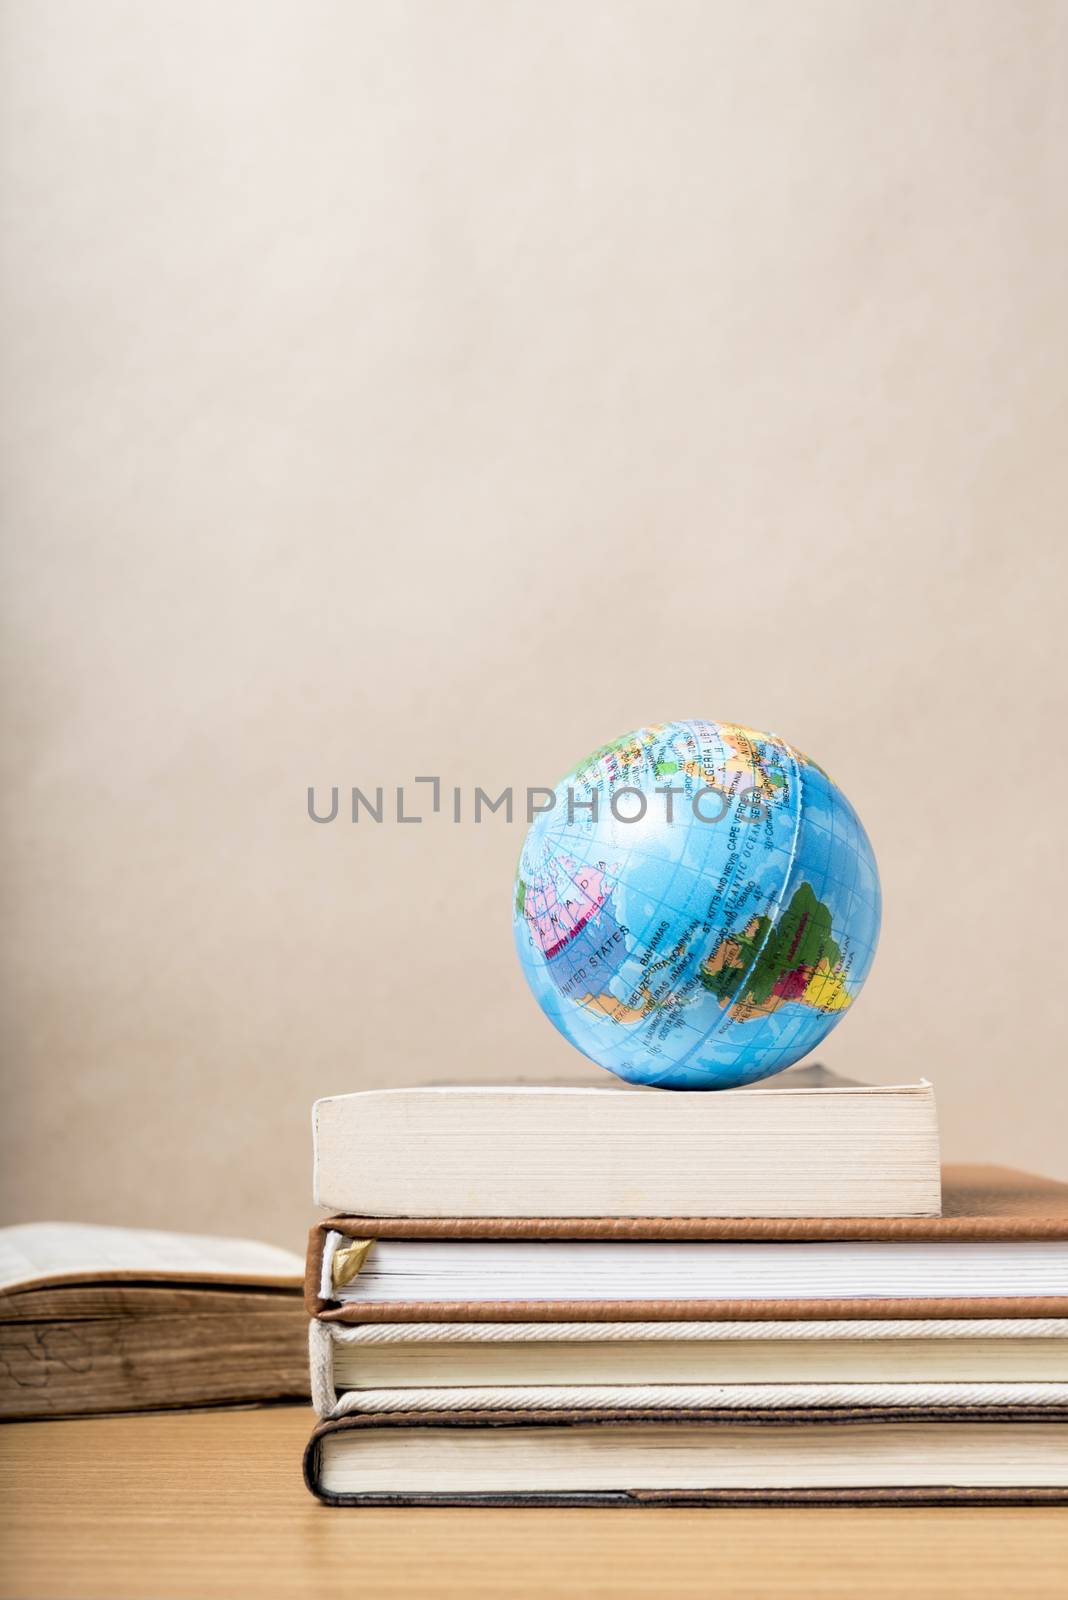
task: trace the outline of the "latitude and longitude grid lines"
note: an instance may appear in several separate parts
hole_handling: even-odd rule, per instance
[[[830,826],[826,826],[811,812],[802,818],[802,828],[811,827],[830,841],[822,874],[821,899],[828,884],[833,884],[849,902],[842,918],[847,926],[853,927],[855,906],[862,903],[868,912],[868,922],[878,934],[878,908],[874,900],[857,891],[861,856],[860,846],[862,834],[861,824],[849,801],[841,794],[841,807],[828,807]],[[852,936],[855,945],[861,947],[865,959],[854,964],[861,968],[870,967],[875,945],[855,932]],[[763,1051],[764,1060],[777,1059],[789,1051],[791,1044],[788,1040]],[[848,860],[851,869],[848,882],[831,869],[830,863],[844,856]],[[835,813],[841,808],[849,821],[848,845],[845,836],[835,825]],[[803,1019],[794,1019],[793,1033],[798,1026],[803,1026]],[[835,849],[840,842],[842,849]]]
[[[818,819],[816,805],[803,808],[800,825],[815,830],[829,841],[820,876],[820,897],[824,898],[828,884],[833,884],[842,898],[845,908],[838,913],[846,925],[852,925],[856,904],[863,904],[873,925],[879,920],[874,899],[859,890],[861,826],[854,810],[844,795],[840,795],[840,807],[848,821],[848,836],[835,827],[835,806],[828,807],[829,827]],[[668,884],[660,895],[643,889],[643,898],[673,918],[686,914],[687,909],[670,903],[670,890],[684,865],[681,859],[673,864]],[[791,1018],[788,1023],[788,1036],[762,1049],[763,1062],[776,1059],[791,1051],[798,1029],[804,1026],[804,1018]],[[553,857],[559,865],[559,851],[570,845],[580,857],[587,838],[572,824],[555,834]],[[673,1057],[668,1071],[682,1065],[708,1036],[708,1030],[680,1016],[676,1025],[695,1035],[694,1043],[681,1056]],[[863,958],[853,966],[863,970],[870,961],[874,951],[873,943],[853,933],[853,942]],[[652,864],[662,864],[661,859],[652,855],[636,842],[630,846],[630,853]],[[843,855],[848,859],[850,870],[848,881],[830,866]],[[736,1056],[753,1047],[755,1034],[738,1045]],[[583,892],[573,872],[564,871],[581,896]],[[715,1031],[720,1031],[730,1024],[729,1013]],[[761,1018],[765,1033],[772,1018]],[[821,774],[819,779],[830,788],[832,782]],[[626,1043],[621,1039],[619,1049],[626,1050]],[[810,774],[806,782],[814,783]],[[785,854],[779,846],[777,854]]]

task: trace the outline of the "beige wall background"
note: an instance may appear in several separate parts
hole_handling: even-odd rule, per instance
[[[1068,6],[1039,0],[767,0],[761,4],[435,0],[413,3],[26,0],[3,7],[3,260],[6,734],[4,1210],[9,1220],[56,1216],[254,1233],[298,1246],[311,1211],[309,1105],[316,1095],[436,1077],[556,1076],[584,1068],[534,1008],[512,952],[509,906],[521,824],[315,827],[306,816],[306,786],[395,784],[437,772],[448,785],[552,783],[594,744],[650,719],[705,715],[778,730],[831,768],[864,816],[880,859],[887,908],[881,950],[864,998],[821,1053],[828,1064],[884,1082],[930,1075],[938,1088],[946,1155],[1020,1163],[1068,1178],[1065,1052],[1065,568],[1068,210]]]

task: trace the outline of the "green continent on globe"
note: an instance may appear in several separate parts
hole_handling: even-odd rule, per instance
[[[799,886],[775,927],[768,915],[753,916],[742,930],[723,937],[698,969],[701,983],[739,1022],[772,1013],[790,1001],[825,1011],[843,1011],[852,1000],[845,986],[841,949],[833,937],[831,913],[806,881]]]
[[[522,970],[543,1013],[581,1053],[628,1082],[674,1089],[726,1089],[759,1081],[801,1059],[828,1034],[860,995],[874,956],[880,923],[880,894],[875,854],[854,808],[825,772],[784,739],[739,724],[699,719],[645,725],[599,747],[554,788],[552,805],[539,808],[524,843],[513,893],[513,928]]]

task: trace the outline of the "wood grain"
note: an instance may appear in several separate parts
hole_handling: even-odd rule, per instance
[[[596,1600],[673,1596],[833,1597],[878,1596],[1063,1596],[1068,1586],[1068,1512],[1054,1509],[662,1510],[607,1511],[511,1510],[331,1511],[312,1502],[300,1482],[300,1454],[313,1419],[305,1407],[12,1424],[0,1430],[3,1531],[0,1594],[25,1600],[82,1600],[98,1596],[116,1600],[213,1600],[251,1593],[265,1600],[356,1589],[366,1600],[562,1596]]]

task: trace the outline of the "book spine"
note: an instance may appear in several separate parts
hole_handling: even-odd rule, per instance
[[[313,1319],[309,1325],[309,1356],[311,1395],[313,1407],[319,1417],[328,1418],[336,1414],[338,1403],[334,1377],[334,1339],[329,1325]]]

